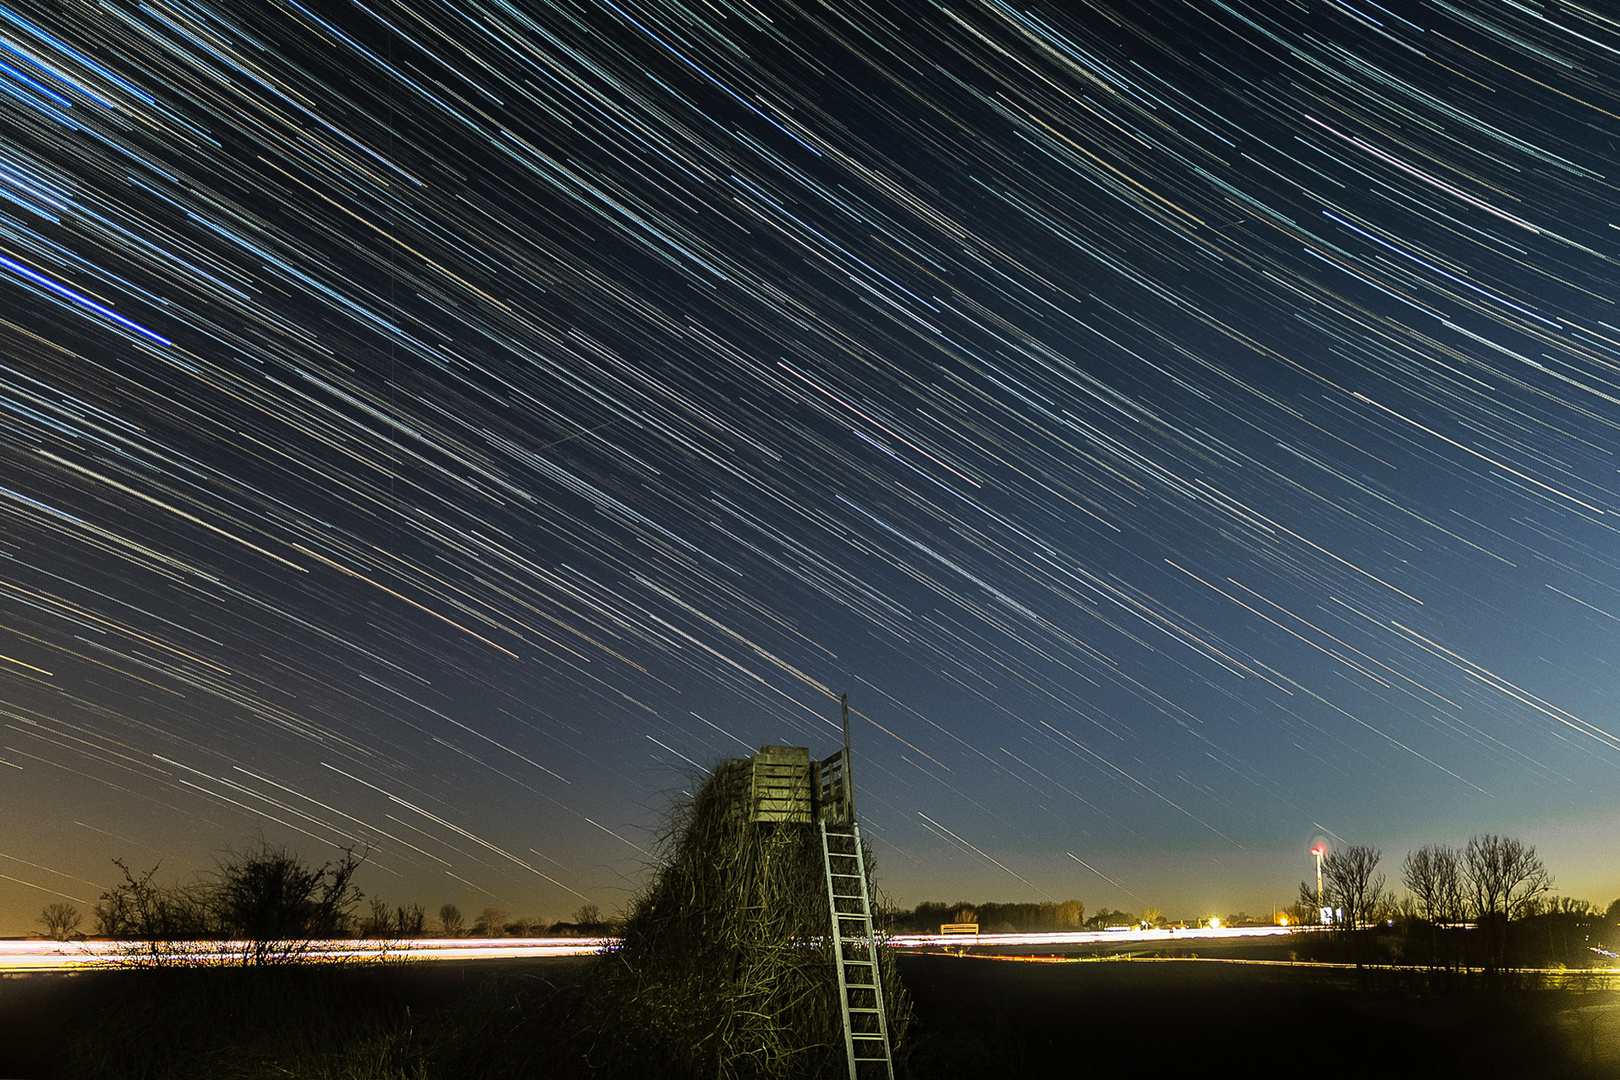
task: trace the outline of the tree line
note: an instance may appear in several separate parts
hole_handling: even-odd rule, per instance
[[[1512,966],[1540,966],[1551,963],[1588,963],[1617,939],[1620,899],[1603,912],[1587,901],[1552,895],[1554,879],[1533,846],[1511,837],[1479,834],[1458,849],[1445,844],[1429,844],[1408,852],[1398,872],[1407,894],[1399,897],[1386,886],[1387,877],[1379,868],[1383,856],[1377,848],[1356,844],[1329,852],[1321,862],[1321,891],[1311,882],[1300,882],[1298,901],[1289,912],[1298,923],[1326,925],[1339,952],[1361,964],[1391,960],[1454,971],[1475,967],[1494,972]]]
[[[1103,907],[1088,916],[1085,904],[1075,898],[1060,902],[1023,903],[1019,902],[972,902],[961,900],[951,903],[924,901],[912,909],[886,909],[884,913],[886,929],[894,933],[937,933],[943,924],[977,924],[981,933],[1030,933],[1093,930],[1140,925],[1169,925],[1160,909],[1148,908],[1141,914]]]
[[[977,924],[981,933],[1029,933],[1104,930],[1131,927],[1161,928],[1187,924],[1167,917],[1161,908],[1149,906],[1140,911],[1129,911],[1102,907],[1089,915],[1082,901],[1072,899],[1061,902],[1017,903],[956,901],[952,904],[926,900],[912,909],[884,909],[885,927],[892,933],[937,933],[943,924]],[[1243,911],[1228,915],[1220,920],[1222,925],[1244,927],[1274,924],[1273,916],[1252,916]]]
[[[321,941],[350,938],[391,939],[422,937],[430,932],[447,937],[484,937],[601,934],[609,929],[595,904],[583,904],[571,922],[553,923],[517,918],[490,906],[469,922],[454,903],[441,905],[435,926],[421,904],[392,905],[375,896],[368,899],[352,880],[366,857],[346,848],[341,858],[313,867],[283,847],[262,844],[247,851],[230,853],[217,861],[214,871],[188,883],[164,884],[156,880],[158,865],[137,875],[122,859],[113,860],[123,879],[103,894],[91,910],[92,935],[135,944],[134,958],[158,962],[179,958],[177,942],[233,942],[240,951],[242,964],[253,965],[296,960]],[[49,937],[63,941],[83,938],[84,916],[75,905],[55,902],[44,909],[39,920]]]
[[[1620,899],[1603,911],[1586,901],[1552,895],[1553,878],[1534,848],[1512,837],[1475,836],[1460,848],[1434,843],[1408,852],[1398,872],[1405,896],[1388,889],[1380,849],[1356,844],[1331,851],[1322,860],[1320,894],[1313,882],[1300,882],[1297,902],[1286,912],[1295,925],[1323,925],[1328,932],[1304,948],[1365,964],[1391,961],[1451,971],[1585,963],[1620,952]],[[352,880],[366,857],[351,850],[319,866],[308,865],[284,848],[264,845],[220,858],[214,871],[187,884],[158,884],[156,866],[137,876],[122,859],[113,861],[124,879],[102,895],[91,912],[94,935],[139,944],[141,953],[157,963],[174,955],[174,942],[236,942],[244,965],[296,959],[319,941],[344,938],[493,937],[600,935],[617,930],[594,904],[584,904],[567,923],[515,918],[490,906],[469,920],[454,903],[440,906],[435,924],[420,904],[392,905],[361,893]],[[885,909],[886,928],[895,933],[935,933],[943,923],[976,923],[983,933],[1049,932],[1170,925],[1158,908],[1133,913],[1103,907],[1089,915],[1082,901],[1023,903],[925,901],[912,910]],[[82,937],[83,916],[74,905],[54,903],[39,916],[48,936],[61,940]],[[1262,922],[1239,913],[1224,920],[1228,926]]]

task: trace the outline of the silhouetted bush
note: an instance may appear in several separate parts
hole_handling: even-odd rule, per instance
[[[184,885],[155,884],[156,865],[137,878],[122,860],[113,860],[125,879],[100,897],[94,911],[97,934],[133,944],[126,957],[132,963],[159,964],[186,962],[193,952],[185,943],[223,941],[240,943],[242,964],[285,962],[301,958],[315,941],[347,936],[353,931],[352,910],[362,896],[351,880],[364,859],[347,850],[342,859],[311,868],[284,848],[263,844],[244,853],[230,853],[218,863],[215,875]],[[218,949],[199,950],[213,955]]]

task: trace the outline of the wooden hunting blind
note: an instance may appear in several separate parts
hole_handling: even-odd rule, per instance
[[[834,825],[847,825],[853,821],[852,799],[847,784],[847,748],[823,760],[812,760],[807,747],[771,745],[762,747],[748,760],[743,783],[738,793],[749,822],[776,822],[810,825],[822,820]]]
[[[830,918],[830,944],[836,967],[850,1080],[871,1074],[894,1080],[890,1041],[873,925],[864,851],[854,813],[847,696],[842,700],[844,747],[826,759],[812,760],[807,747],[766,745],[748,759],[732,795],[733,805],[752,823],[815,826],[819,831]]]
[[[807,824],[814,822],[812,770],[808,747],[764,746],[748,760],[746,779],[747,817],[750,822],[777,822]]]

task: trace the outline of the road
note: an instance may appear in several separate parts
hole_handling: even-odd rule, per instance
[[[308,960],[464,960],[547,957],[595,953],[612,940],[605,938],[534,938],[460,939],[340,940],[314,943],[300,954]],[[130,965],[145,947],[143,943],[108,941],[63,942],[34,940],[0,940],[0,974],[95,969]],[[172,942],[166,947],[196,963],[239,963],[247,942]]]

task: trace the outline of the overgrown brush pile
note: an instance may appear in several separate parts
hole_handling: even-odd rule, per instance
[[[827,887],[816,825],[749,821],[736,794],[746,779],[746,761],[721,764],[672,816],[660,866],[628,912],[621,945],[605,958],[586,995],[587,1025],[599,1033],[592,1056],[605,1067],[633,1040],[635,1057],[656,1062],[661,1075],[740,1080],[847,1076],[836,968],[828,941],[830,922]],[[887,949],[879,949],[880,966],[892,1042],[899,1044],[910,1016],[910,1003]]]

